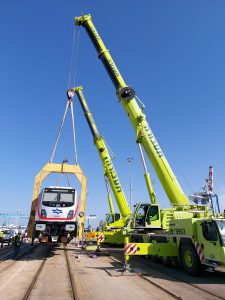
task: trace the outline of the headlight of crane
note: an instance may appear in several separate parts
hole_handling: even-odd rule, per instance
[[[72,218],[74,213],[74,210],[70,210],[67,216],[67,218]]]

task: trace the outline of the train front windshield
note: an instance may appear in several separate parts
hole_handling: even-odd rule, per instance
[[[42,205],[52,207],[69,207],[74,205],[75,197],[75,190],[73,189],[64,190],[60,189],[52,189],[46,188],[44,191],[43,197],[42,200]]]

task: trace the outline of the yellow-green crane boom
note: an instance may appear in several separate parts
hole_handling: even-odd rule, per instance
[[[141,144],[145,150],[149,159],[150,160],[157,175],[172,205],[177,205],[184,206],[190,204],[188,199],[182,190],[177,180],[159,145],[150,128],[145,115],[135,99],[135,90],[131,87],[127,86],[121,75],[110,54],[108,49],[105,46],[92,21],[91,15],[83,15],[74,19],[77,26],[81,25],[85,28],[95,47],[98,53],[98,55],[106,69],[117,91],[117,95],[127,114],[135,130],[137,137],[137,143]]]
[[[109,181],[106,175],[104,175],[105,179],[106,188],[108,201],[110,210],[110,214],[115,215],[115,212],[113,204],[112,198],[109,191]]]
[[[107,178],[108,179],[117,204],[122,217],[126,218],[130,217],[131,213],[132,213],[130,209],[126,199],[121,185],[117,174],[114,167],[109,153],[103,137],[99,133],[96,125],[87,104],[82,91],[82,87],[72,88],[77,95],[90,129],[92,133],[94,139],[94,143],[97,149],[104,168],[104,173]],[[113,209],[110,207],[111,211]],[[110,200],[109,203],[110,205]]]

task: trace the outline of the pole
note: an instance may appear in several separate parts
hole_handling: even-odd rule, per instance
[[[133,191],[132,182],[132,163],[134,159],[132,158],[134,157],[131,157],[127,158],[128,163],[129,161],[130,169],[129,167],[130,171],[129,179],[130,193],[130,208],[132,211],[132,195]]]

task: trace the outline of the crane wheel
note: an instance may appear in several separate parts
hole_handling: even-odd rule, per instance
[[[185,243],[181,245],[180,252],[180,261],[181,265],[187,272],[188,273],[193,276],[197,276],[199,274],[201,266],[200,267],[200,262],[197,254],[192,244],[187,244]]]

